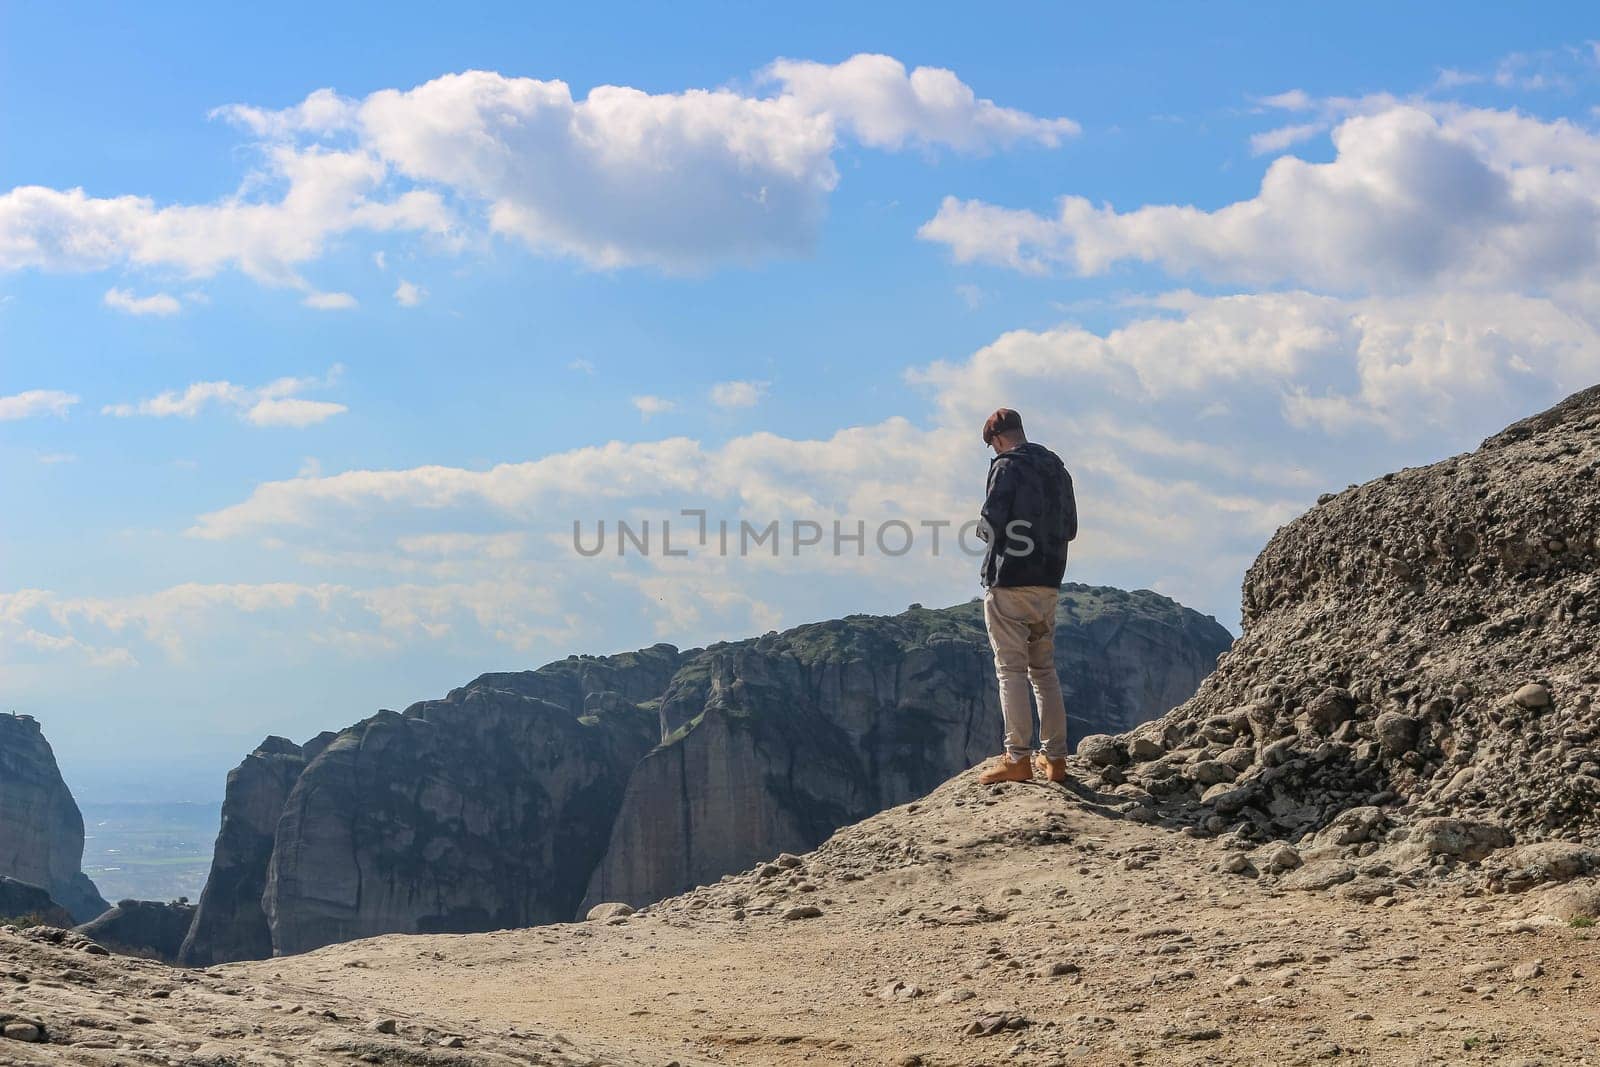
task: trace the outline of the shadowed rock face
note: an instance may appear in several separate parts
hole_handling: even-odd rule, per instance
[[[272,936],[261,904],[278,823],[290,792],[308,761],[336,736],[326,732],[303,747],[281,737],[268,737],[228,776],[219,834],[215,845],[212,868],[191,925],[176,958],[187,966],[203,966],[233,960],[263,959],[272,956]]]
[[[169,963],[175,961],[197,908],[189,903],[130,900],[121,901],[97,918],[75,928],[75,932],[96,942],[108,949],[123,954],[158,959]]]
[[[35,885],[0,876],[0,921],[27,920],[54,926],[69,927],[74,921],[66,911],[52,899],[47,891]]]
[[[443,699],[369,717],[311,753],[275,738],[231,774],[217,861],[182,958],[193,963],[306,951],[329,943],[388,932],[461,932],[571,920],[588,898],[644,903],[782,851],[811,849],[838,826],[929,791],[952,773],[999,749],[1001,728],[991,660],[978,603],[937,610],[915,608],[895,617],[856,616],[682,654],[669,644],[611,657],[570,657],[534,671],[485,675]],[[1219,625],[1153,593],[1069,586],[1063,591],[1057,652],[1075,733],[1126,729],[1188,697],[1231,640]]]
[[[383,712],[342,733],[306,766],[283,807],[262,901],[276,953],[295,953],[338,941],[388,932],[464,932],[569,920],[603,848],[630,770],[656,740],[656,716],[630,700],[663,690],[682,657],[668,645],[636,653],[599,660],[570,659],[527,674],[488,675],[440,700],[415,705],[402,714]]]
[[[54,755],[37,722],[30,716],[0,714],[0,875],[42,888],[77,921],[88,921],[109,907],[81,869],[84,839],[83,818],[57,767]]]

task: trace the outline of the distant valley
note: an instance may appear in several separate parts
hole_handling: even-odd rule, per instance
[[[80,802],[85,828],[83,870],[110,901],[131,898],[147,900],[199,899],[207,878],[220,816],[220,801],[186,803],[116,802]]]

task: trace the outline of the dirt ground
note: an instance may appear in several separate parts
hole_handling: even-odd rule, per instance
[[[303,956],[188,972],[0,934],[0,1015],[42,1024],[51,1044],[0,1041],[0,1063],[181,1064],[417,1063],[681,1064],[1294,1064],[1326,1060],[1381,1064],[1560,1064],[1600,1062],[1600,932],[1531,915],[1531,898],[1420,886],[1365,904],[1325,892],[1289,892],[1220,869],[1217,844],[1126,819],[1061,787],[1030,783],[982,788],[966,774],[924,799],[843,830],[823,847],[623,918],[477,935],[392,936],[334,946]]]

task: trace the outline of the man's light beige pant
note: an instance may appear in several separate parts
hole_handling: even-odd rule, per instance
[[[1034,722],[1029,700],[1030,685],[1038,706],[1041,749],[1048,758],[1062,758],[1068,753],[1065,708],[1053,656],[1058,589],[1046,586],[989,588],[984,601],[984,617],[994,654],[1005,726],[1005,742],[1008,754],[1015,759],[1029,756]]]

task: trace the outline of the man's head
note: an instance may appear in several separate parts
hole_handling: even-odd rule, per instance
[[[994,449],[997,454],[1008,451],[1026,442],[1021,417],[1015,410],[1007,408],[998,408],[985,422],[982,433],[984,443]]]

